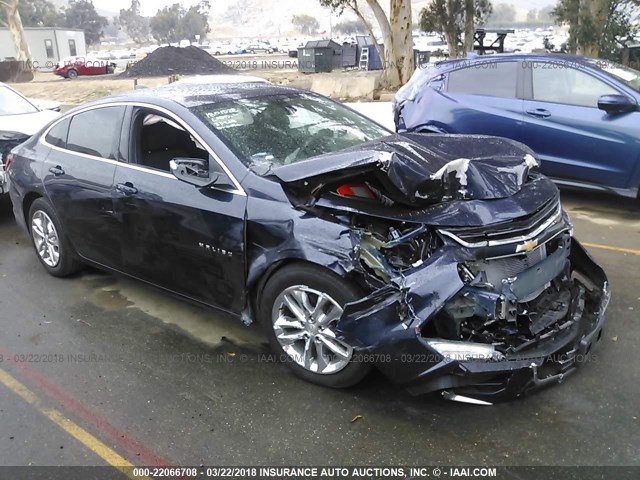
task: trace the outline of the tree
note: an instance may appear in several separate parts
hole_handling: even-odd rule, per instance
[[[23,70],[29,69],[31,62],[31,53],[24,34],[23,25],[18,6],[18,0],[0,0],[0,6],[4,13],[9,31],[13,41],[16,53],[16,59],[21,62],[23,66]]]
[[[420,28],[424,31],[442,34],[447,43],[450,57],[457,57],[473,49],[473,38],[476,24],[484,24],[493,11],[492,5],[489,0],[434,0],[431,4],[420,12]],[[465,43],[462,42],[464,32]]]
[[[366,27],[363,22],[358,20],[352,21],[344,21],[337,24],[333,27],[334,31],[342,35],[352,35],[360,33],[364,33],[367,31]]]
[[[184,9],[177,3],[169,7],[165,7],[157,12],[155,16],[150,19],[149,25],[151,33],[156,40],[161,43],[171,43],[180,41],[180,24],[182,16],[184,16]]]
[[[532,9],[528,11],[527,10],[526,21],[529,24],[535,24],[538,18],[538,12],[536,9]]]
[[[396,88],[407,82],[413,73],[414,68],[411,0],[390,0],[390,12],[388,17],[378,0],[364,0],[375,20],[382,34],[384,49],[379,46],[373,31],[373,25],[365,16],[361,5],[362,1],[356,0],[320,0],[321,5],[329,7],[340,16],[346,9],[355,14],[364,25],[374,41],[375,47],[380,57],[384,59],[384,70],[382,78],[382,85],[388,88]]]
[[[307,35],[311,34],[315,34],[319,29],[320,25],[318,21],[315,17],[305,14],[299,14],[297,15],[293,15],[291,22],[294,27],[302,33]]]
[[[18,3],[18,10],[23,26],[30,27],[56,27],[63,25],[63,17],[57,10],[54,4],[47,0],[20,0]],[[5,13],[6,9],[0,9],[0,25],[7,25],[7,19]]]
[[[552,13],[554,9],[554,6],[549,5],[549,6],[541,8],[538,12],[537,20],[539,22],[548,24],[553,23],[553,18]]]
[[[193,39],[197,36],[204,39],[211,30],[208,20],[209,16],[210,6],[209,1],[205,0],[200,2],[197,6],[192,6],[186,11],[184,16],[181,20],[180,30],[182,38]]]
[[[587,56],[596,57],[602,55],[610,57],[615,54],[620,45],[625,45],[630,38],[637,33],[638,0],[560,0],[552,14],[558,24],[564,24],[569,25],[569,40],[566,47],[569,52]]]
[[[131,5],[128,9],[121,9],[119,16],[119,23],[133,41],[139,44],[147,42],[149,38],[149,23],[148,19],[140,14],[140,0],[132,0]]]
[[[508,4],[500,3],[502,4],[497,4],[488,17],[487,23],[492,25],[499,26],[513,26],[516,21],[516,10],[512,4]]]
[[[150,19],[149,26],[152,34],[156,40],[162,43],[173,43],[178,42],[183,39],[193,40],[197,34],[203,39],[210,31],[210,27],[208,23],[208,18],[210,6],[208,1],[202,1],[201,3],[186,10],[177,3],[158,11],[155,16]]]
[[[70,0],[68,5],[64,10],[64,26],[68,28],[76,28],[84,30],[87,44],[95,44],[99,42],[103,35],[103,28],[108,25],[108,19],[98,14],[91,0]]]

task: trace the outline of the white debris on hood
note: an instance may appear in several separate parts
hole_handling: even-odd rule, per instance
[[[379,162],[383,171],[388,171],[393,157],[393,153],[384,151],[380,152],[379,151],[378,160]]]
[[[526,169],[530,169],[539,167],[539,162],[530,154],[526,154],[524,157],[524,161],[523,165]],[[514,172],[514,167],[498,167],[496,171],[503,173],[509,173]]]
[[[467,177],[466,173],[469,167],[470,159],[461,158],[456,160],[450,161],[439,170],[435,173],[430,176],[431,180],[440,180],[451,173],[455,173],[456,177],[460,180],[460,185],[464,187],[467,185]]]
[[[524,156],[525,164],[526,166],[530,168],[535,168],[539,167],[539,163],[531,154],[527,154]]]

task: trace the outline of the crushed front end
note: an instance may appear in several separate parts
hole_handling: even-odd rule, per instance
[[[587,360],[592,347],[600,338],[609,297],[607,279],[603,271],[572,236],[572,225],[555,197],[531,215],[485,227],[438,228],[431,234],[428,258],[421,259],[399,275],[393,276],[398,269],[371,261],[371,251],[360,257],[370,271],[386,271],[388,283],[363,300],[348,305],[338,327],[343,339],[361,350],[377,353],[378,367],[391,378],[405,385],[414,394],[441,391],[448,398],[492,403],[517,397],[544,385],[561,382]],[[387,257],[384,246],[378,243],[377,250],[381,258]],[[371,250],[371,242],[361,240],[360,249]]]
[[[544,385],[561,382],[587,359],[592,347],[600,337],[609,296],[606,274],[572,236],[572,224],[561,206],[558,188],[538,171],[534,153],[523,144],[495,137],[443,135],[400,135],[330,159],[318,157],[303,164],[280,167],[277,173],[295,207],[347,229],[352,242],[351,261],[342,261],[343,274],[357,282],[370,295],[346,305],[337,326],[337,335],[357,351],[374,354],[379,369],[416,394],[438,391],[453,399],[493,402],[517,397]]]

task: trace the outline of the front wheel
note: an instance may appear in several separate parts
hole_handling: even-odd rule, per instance
[[[353,348],[338,338],[336,332],[336,326],[343,312],[344,305],[363,296],[355,286],[333,273],[322,268],[309,265],[297,264],[285,267],[274,274],[267,284],[263,293],[259,311],[259,318],[265,329],[272,348],[286,361],[296,375],[312,383],[335,388],[346,388],[359,382],[371,371],[371,364],[360,361],[354,354]]]
[[[74,69],[69,69],[67,73],[67,78],[72,80],[77,78],[78,76],[78,72]]]

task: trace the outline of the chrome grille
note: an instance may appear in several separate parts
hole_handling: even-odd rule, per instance
[[[463,245],[470,248],[509,244],[519,242],[533,238],[537,236],[561,219],[562,212],[559,199],[556,198],[546,204],[533,214],[510,221],[486,226],[442,229],[438,232],[450,238]]]

